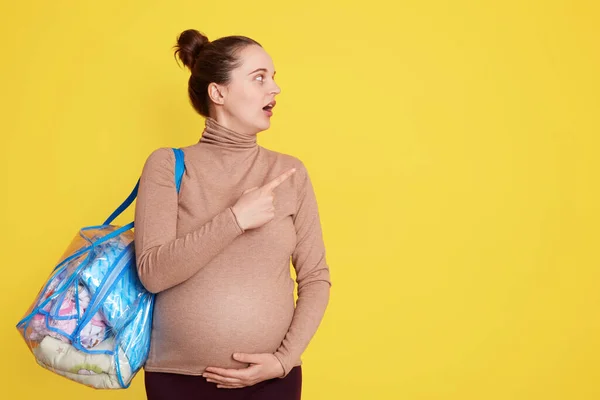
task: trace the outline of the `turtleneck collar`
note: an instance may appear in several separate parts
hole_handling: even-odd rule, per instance
[[[224,126],[209,116],[205,121],[205,128],[199,141],[201,143],[211,144],[219,147],[231,149],[251,149],[257,147],[257,140],[256,135],[248,135],[239,133]]]

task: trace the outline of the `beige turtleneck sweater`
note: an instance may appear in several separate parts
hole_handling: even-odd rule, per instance
[[[209,117],[199,142],[184,149],[186,169],[178,196],[174,181],[174,154],[171,148],[160,148],[150,154],[143,168],[135,209],[135,238],[137,267],[141,281],[149,291],[156,293],[150,351],[145,370],[200,375],[206,367],[243,368],[248,365],[232,359],[232,353],[272,353],[280,360],[286,377],[292,367],[303,364],[300,357],[319,326],[329,301],[330,278],[315,194],[306,168],[298,158],[258,146],[255,135],[244,135],[226,128]],[[242,231],[231,208],[246,189],[264,184],[295,166],[297,171],[274,190],[275,218],[261,227]],[[294,305],[294,283],[290,273],[290,257],[296,272],[298,299]]]

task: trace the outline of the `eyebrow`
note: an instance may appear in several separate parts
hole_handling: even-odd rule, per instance
[[[253,71],[248,74],[249,75],[253,74],[259,71],[269,72],[268,71],[268,70],[264,68],[259,68]],[[277,74],[276,73],[276,71],[274,71],[273,75]]]

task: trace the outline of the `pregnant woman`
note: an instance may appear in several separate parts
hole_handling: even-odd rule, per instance
[[[150,352],[145,367],[145,387],[148,400],[177,399],[261,399],[300,400],[302,382],[301,355],[316,332],[328,304],[331,284],[315,193],[305,166],[298,158],[261,147],[257,143],[257,133],[269,129],[276,96],[281,91],[274,80],[275,72],[272,60],[259,43],[245,36],[226,36],[211,42],[198,30],[186,30],[179,35],[175,54],[191,72],[187,90],[194,109],[205,118],[205,127],[197,143],[183,148],[186,168],[178,195],[174,181],[175,156],[171,148],[158,148],[150,154],[143,168],[135,211],[135,237],[138,272],[143,285],[156,295]],[[294,282],[290,273],[290,258],[295,271],[299,300],[294,304]]]

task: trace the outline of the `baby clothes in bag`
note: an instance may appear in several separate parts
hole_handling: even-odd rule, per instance
[[[115,348],[115,339],[113,335],[96,346],[96,350],[108,352],[106,353],[100,352],[93,354],[80,351],[71,345],[51,336],[46,336],[40,342],[38,346],[32,349],[38,364],[72,380],[98,389],[117,389],[122,387],[121,382],[130,382],[132,372],[131,367],[122,349],[118,346],[118,364],[120,368],[118,372],[112,353]]]
[[[32,317],[29,339],[36,340],[41,340],[46,336],[51,336],[63,341],[68,342],[68,338],[71,337],[77,326],[77,314],[83,314],[89,305],[90,299],[90,295],[85,286],[80,283],[78,285],[69,287],[58,300],[58,312],[54,318],[51,313],[52,303],[48,303],[45,307]],[[108,336],[107,327],[100,313],[96,313],[88,324],[81,330],[80,335],[81,345],[88,349],[93,347],[102,341]],[[53,280],[57,281],[61,278],[58,277]]]
[[[16,326],[39,365],[71,380],[98,389],[114,389],[127,388],[133,378],[146,361],[149,352],[154,296],[144,288],[138,277],[132,228],[133,222],[122,227],[111,225],[112,221],[131,204],[137,195],[139,180],[131,194],[102,225],[85,227],[80,230],[71,243],[31,305],[25,316]],[[175,186],[178,193],[184,170],[183,152],[179,149],[173,149],[175,153]]]

